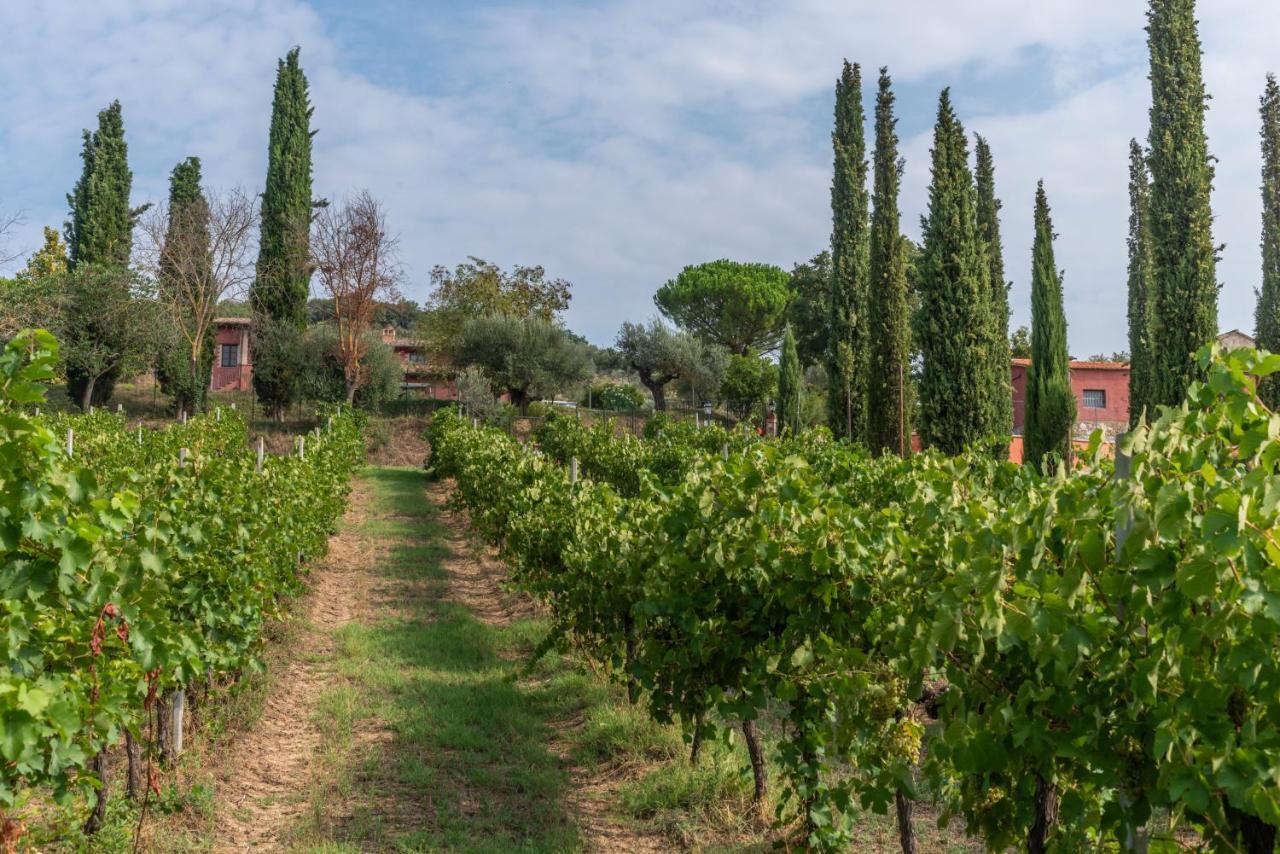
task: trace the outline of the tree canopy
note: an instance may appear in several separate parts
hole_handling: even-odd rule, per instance
[[[516,265],[508,272],[485,260],[473,256],[452,270],[438,265],[431,272],[432,292],[427,299],[420,322],[419,335],[434,352],[450,352],[463,326],[470,320],[491,315],[502,315],[520,319],[535,318],[552,323],[557,322],[570,303],[572,286],[566,279],[548,278],[544,267]]]
[[[829,250],[823,250],[808,261],[794,264],[790,274],[789,283],[791,298],[788,314],[788,321],[795,336],[798,356],[803,366],[825,363],[830,325],[830,311],[831,255]]]
[[[640,381],[652,394],[656,411],[666,410],[665,386],[677,379],[697,379],[705,359],[705,345],[685,332],[673,330],[660,320],[656,319],[647,324],[624,322],[617,336],[616,347],[628,369],[636,373]]]
[[[584,346],[571,338],[566,331],[545,319],[534,317],[519,318],[506,315],[491,315],[470,320],[462,329],[452,354],[459,366],[475,365],[483,369],[493,383],[507,392],[512,403],[525,413],[531,399],[553,395],[568,386],[585,381],[592,374],[592,366]]]
[[[679,275],[662,286],[653,298],[661,313],[683,329],[707,342],[723,347],[732,353],[743,355],[753,350],[766,351],[774,349],[779,342],[789,302],[788,274],[776,266],[760,263],[743,263],[723,259],[684,268]]]

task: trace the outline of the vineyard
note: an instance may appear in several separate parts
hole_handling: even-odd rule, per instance
[[[126,741],[130,796],[157,789],[156,771],[182,744],[182,708],[193,688],[254,668],[264,626],[301,587],[300,564],[322,552],[347,495],[349,476],[363,454],[359,422],[350,412],[335,410],[325,427],[299,441],[295,455],[264,455],[249,446],[245,423],[234,410],[218,410],[160,430],[127,429],[123,416],[101,412],[79,417],[36,415],[57,360],[57,344],[46,332],[25,332],[14,338],[0,356],[0,541],[6,569],[0,581],[0,839],[11,848],[24,830],[11,818],[34,793],[49,792],[61,801],[100,784],[106,747]],[[163,756],[144,755],[137,736],[149,727]],[[102,820],[106,798],[99,796],[85,827],[90,833]]]
[[[1207,380],[1192,386],[1184,403],[1126,436],[1119,466],[1094,448],[1077,466],[1049,477],[981,454],[873,457],[815,431],[775,441],[656,420],[643,440],[558,417],[539,428],[536,447],[452,413],[438,413],[430,432],[433,474],[456,479],[455,501],[469,511],[475,529],[500,547],[516,583],[547,605],[554,627],[541,648],[573,647],[607,669],[657,721],[680,723],[695,763],[703,742],[742,733],[755,771],[757,805],[774,802],[778,821],[797,825],[805,845],[832,851],[848,844],[848,823],[857,808],[896,813],[904,850],[914,850],[912,806],[925,798],[995,850],[1177,849],[1190,837],[1224,850],[1272,851],[1280,821],[1280,508],[1280,418],[1259,401],[1256,381],[1280,369],[1278,355],[1204,350],[1199,357]],[[782,780],[767,780],[765,754],[772,754]]]

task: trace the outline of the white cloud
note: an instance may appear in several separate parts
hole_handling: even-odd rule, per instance
[[[956,84],[957,102],[976,108],[964,121],[991,139],[1005,211],[1007,267],[1015,283],[1015,316],[1026,322],[1032,191],[1043,176],[1054,207],[1073,349],[1079,354],[1123,348],[1127,139],[1145,136],[1147,99],[1142,4],[1095,0],[1028,6],[1016,0],[745,3],[737,0],[473,7],[448,25],[466,30],[449,41],[448,75],[417,92],[380,85],[337,47],[323,15],[301,0],[225,0],[201,5],[164,1],[18,4],[0,6],[0,28],[11,36],[0,62],[5,104],[0,134],[0,209],[24,208],[29,218],[13,249],[35,248],[41,224],[62,222],[65,195],[78,173],[79,132],[112,97],[123,101],[138,201],[163,195],[170,166],[190,153],[202,156],[209,184],[261,186],[275,60],[300,43],[316,109],[316,193],[332,197],[364,187],[386,200],[419,299],[430,267],[476,254],[501,263],[539,263],[576,284],[570,323],[597,341],[608,341],[621,320],[650,315],[652,291],[685,264],[727,255],[790,265],[823,246],[829,233],[828,98],[842,57],[891,68],[900,88]],[[1216,192],[1217,236],[1228,244],[1221,269],[1223,325],[1249,328],[1257,259],[1256,98],[1273,45],[1280,42],[1280,19],[1249,0],[1201,0],[1212,150],[1220,159]],[[904,225],[914,232],[928,177],[928,134],[905,139]],[[1044,88],[1046,103],[1026,109],[1032,86]],[[1001,93],[1023,95],[1013,109]]]

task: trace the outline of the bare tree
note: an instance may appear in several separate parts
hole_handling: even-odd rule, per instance
[[[258,220],[256,198],[237,188],[217,194],[203,194],[203,203],[175,210],[159,204],[141,222],[143,240],[137,251],[139,267],[157,282],[159,299],[165,317],[189,351],[192,388],[199,388],[201,355],[209,344],[220,302],[242,297],[254,277],[255,226]]]
[[[377,302],[397,299],[401,273],[396,256],[398,239],[388,235],[384,212],[379,202],[367,191],[361,191],[339,205],[323,208],[316,217],[311,238],[311,251],[322,289],[333,302],[339,360],[344,372],[347,403],[353,402],[356,392],[367,380],[366,354],[368,346],[367,335]]]

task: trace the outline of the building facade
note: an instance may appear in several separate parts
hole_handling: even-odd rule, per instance
[[[1129,364],[1124,362],[1082,361],[1072,360],[1070,366],[1071,385],[1076,400],[1077,418],[1075,433],[1076,437],[1085,438],[1096,429],[1102,429],[1108,441],[1128,429],[1129,407]],[[1013,388],[1013,431],[1017,436],[1022,433],[1025,420],[1027,369],[1030,364],[1030,359],[1014,359],[1011,368],[1011,380]]]
[[[250,318],[226,317],[215,319],[215,336],[214,357],[210,388],[214,391],[249,391],[252,383],[252,362],[250,344]]]

